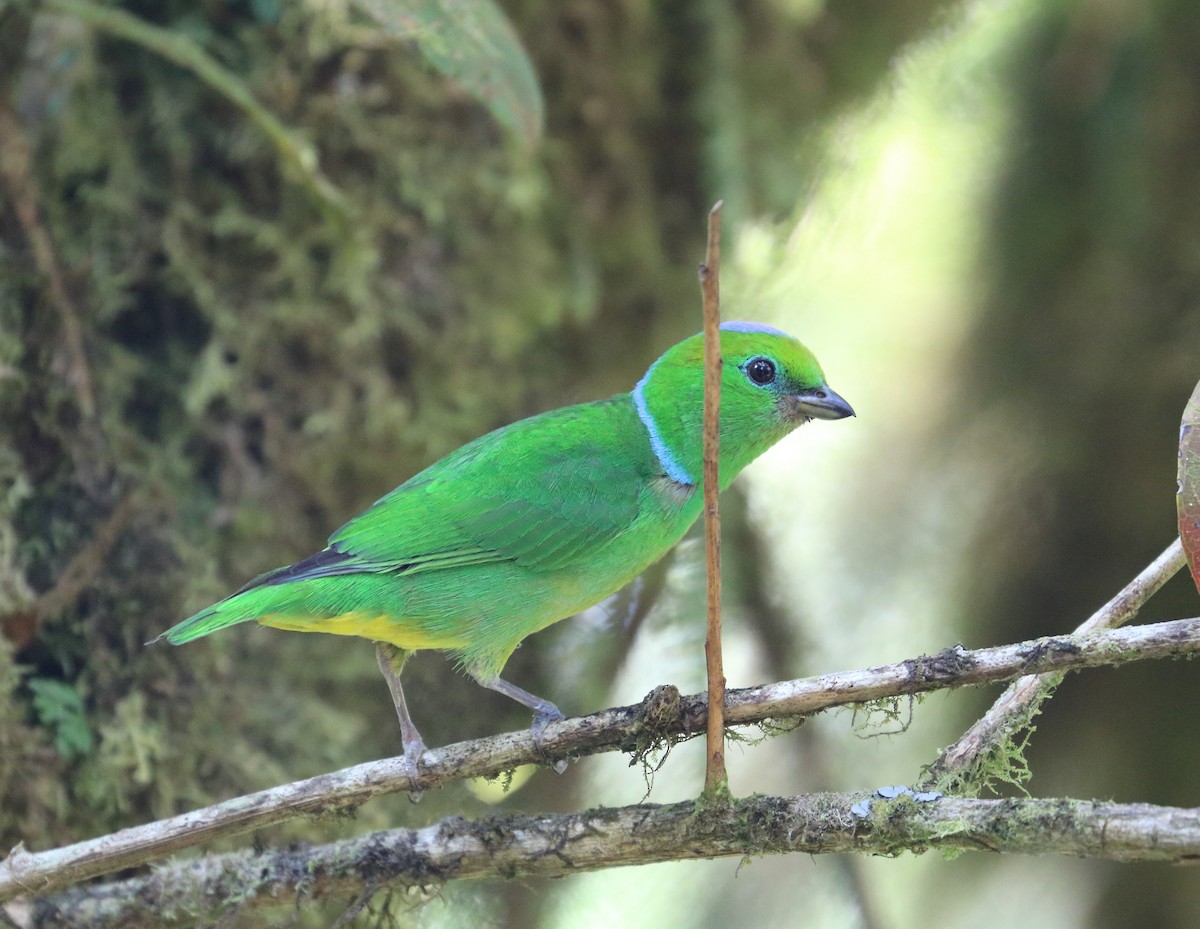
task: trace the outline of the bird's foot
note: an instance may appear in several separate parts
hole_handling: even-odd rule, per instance
[[[530,728],[540,749],[542,742],[542,738],[546,729],[550,723],[564,720],[565,716],[556,706],[548,701],[543,701],[544,705],[536,708]]]
[[[422,739],[418,736],[414,741],[404,741],[404,761],[405,769],[410,781],[409,800],[414,803],[419,802],[425,792],[419,786],[419,763],[427,748]]]
[[[537,749],[544,755],[543,738],[546,727],[551,723],[563,720],[565,716],[554,704],[498,677],[484,678],[476,676],[477,682],[482,686],[510,697],[533,711],[533,719],[531,730]],[[553,764],[554,770],[560,774],[566,769],[567,763],[565,759],[560,759]]]
[[[537,708],[530,728],[537,748],[544,756],[543,745],[543,739],[545,730],[550,723],[565,720],[564,714],[552,703],[542,700],[542,705]],[[559,774],[564,773],[568,765],[567,759],[561,757],[551,765],[554,771]]]

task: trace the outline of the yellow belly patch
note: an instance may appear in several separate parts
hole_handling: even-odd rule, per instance
[[[458,637],[435,635],[386,615],[374,615],[364,612],[353,612],[331,617],[322,617],[272,614],[256,619],[262,625],[291,631],[316,632],[363,637],[373,641],[389,643],[405,650],[459,648],[464,644]]]

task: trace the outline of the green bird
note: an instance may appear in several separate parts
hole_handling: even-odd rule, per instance
[[[508,696],[532,710],[535,738],[563,715],[555,705],[499,677],[508,658],[525,637],[593,605],[624,586],[678,542],[702,511],[703,337],[696,334],[664,352],[629,393],[546,412],[493,431],[465,445],[408,480],[334,533],[325,549],[297,563],[262,574],[229,597],[193,615],[159,636],[177,645],[248,620],[280,629],[360,636],[373,641],[399,717],[406,764],[415,783],[425,745],[407,710],[399,674],[408,655],[423,648],[449,651],[478,684]],[[838,419],[853,415],[852,407],[828,386],[818,361],[800,342],[776,328],[754,323],[730,322],[721,325],[720,486],[723,490],[746,465],[801,424],[813,419]]]

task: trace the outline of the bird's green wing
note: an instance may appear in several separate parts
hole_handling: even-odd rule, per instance
[[[656,472],[653,455],[630,399],[626,397],[556,410],[485,435],[434,464],[386,496],[335,533],[324,550],[297,563],[257,577],[232,596],[184,620],[162,635],[177,645],[232,624],[255,618],[263,613],[262,603],[239,596],[255,589],[332,576],[368,573],[414,573],[470,565],[509,561],[536,570],[555,570],[587,558],[636,522],[645,486]]]
[[[498,561],[513,561],[532,568],[555,569],[597,548],[629,528],[637,516],[641,488],[653,473],[640,427],[627,397],[562,409],[495,431],[469,444],[414,477],[337,531],[325,552],[295,566],[293,576],[272,582],[339,573],[393,571],[407,573]]]

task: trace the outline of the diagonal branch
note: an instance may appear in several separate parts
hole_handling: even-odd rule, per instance
[[[828,708],[955,687],[999,682],[1032,673],[1061,672],[1200,653],[1200,617],[1116,630],[1041,639],[975,651],[956,646],[934,655],[876,667],[727,691],[726,722],[732,726],[759,723],[771,719],[804,717]],[[93,877],[144,864],[180,850],[311,814],[353,807],[377,796],[411,789],[402,757],[373,762],[247,795],[182,815],[53,850],[31,853],[19,845],[0,865],[0,902],[24,893],[44,894]],[[616,749],[642,756],[658,747],[705,730],[706,702],[704,693],[683,697],[670,685],[655,689],[640,706],[626,706],[548,725],[538,746],[528,729],[429,750],[423,758],[422,787],[430,788],[468,777],[493,776],[522,764],[543,764]]]
[[[921,802],[909,792],[881,800],[888,791],[745,798],[702,809],[693,801],[546,815],[511,814],[470,822],[455,816],[421,829],[396,829],[320,846],[301,846],[264,853],[248,850],[177,864],[148,875],[7,906],[9,919],[21,929],[71,927],[135,929],[215,921],[229,925],[245,910],[306,900],[361,897],[378,889],[428,893],[452,879],[555,877],[607,868],[674,860],[789,853],[861,853],[887,855],[934,848],[1032,854],[1050,853],[1124,861],[1200,862],[1200,809],[1042,799],[994,800],[936,798]]]
[[[992,752],[998,751],[1011,734],[1025,727],[1062,680],[1061,672],[1026,676],[1012,683],[985,714],[955,743],[942,751],[938,758],[926,770],[921,781],[922,786],[956,793],[966,790],[977,793],[984,785],[976,774]],[[1076,629],[1074,635],[1083,635],[1124,625],[1136,616],[1143,604],[1180,570],[1186,561],[1181,542],[1177,537],[1172,544],[1112,599]]]

